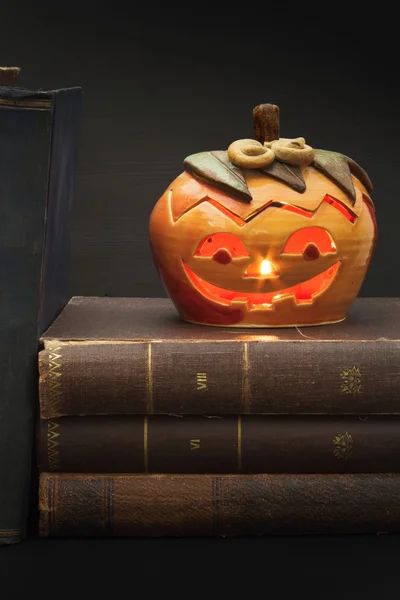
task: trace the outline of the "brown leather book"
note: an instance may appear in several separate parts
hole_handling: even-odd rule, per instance
[[[305,414],[400,414],[400,298],[359,298],[353,304],[346,320],[337,324],[297,329],[235,329],[195,325],[180,320],[171,300],[163,298],[74,297],[41,338],[42,348],[39,355],[40,387],[40,417],[46,419],[64,416],[114,414]]]
[[[38,464],[40,472],[189,473],[341,473],[370,472],[400,472],[400,417],[394,416],[280,416],[250,415],[221,417],[155,415],[141,416],[62,417],[58,419],[40,421],[37,431]]]
[[[116,475],[106,474],[47,474],[40,475],[39,514],[41,536],[224,536],[283,534],[317,534],[398,533],[400,529],[400,474],[327,474],[323,475],[265,474],[256,475],[144,474]]]

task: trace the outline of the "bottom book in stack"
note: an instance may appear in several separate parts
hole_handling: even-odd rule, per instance
[[[218,417],[161,415],[157,416],[124,416],[66,417],[41,421],[38,430],[40,532],[41,536],[227,536],[281,534],[351,533],[379,533],[399,531],[400,525],[400,418],[379,416],[360,417],[286,416],[243,415]]]

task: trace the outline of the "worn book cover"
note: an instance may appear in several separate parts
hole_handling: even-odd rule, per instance
[[[400,298],[358,298],[352,306],[345,321],[336,324],[302,328],[244,330],[196,325],[181,321],[170,299],[164,298],[74,297],[43,335],[38,359],[40,375],[40,418],[49,419],[67,416],[117,414],[282,414],[400,414]]]
[[[70,236],[70,216],[74,190],[82,93],[81,87],[52,90],[30,90],[13,86],[2,86],[0,72],[0,128],[1,132],[0,191],[0,387],[0,545],[21,541],[26,533],[35,412],[38,403],[37,382],[37,357],[39,337],[54,320],[68,301],[68,284],[67,280]]]
[[[238,536],[316,534],[371,534],[400,532],[400,474],[387,473],[355,474],[234,474],[228,475],[192,474],[107,474],[43,473],[40,477],[39,503],[40,515],[40,533],[41,537],[118,536],[124,537],[199,536]]]
[[[40,472],[115,473],[317,473],[400,472],[400,416],[312,415],[148,415],[102,415],[104,416],[62,417],[56,419],[40,419],[37,430],[38,464]]]

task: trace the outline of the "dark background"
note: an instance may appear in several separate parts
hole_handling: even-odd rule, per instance
[[[182,171],[184,157],[196,151],[224,149],[235,139],[253,136],[251,108],[266,101],[280,105],[282,137],[304,136],[311,146],[343,152],[359,162],[372,178],[378,222],[378,245],[360,296],[400,296],[399,207],[399,182],[400,134],[397,17],[378,3],[362,12],[349,4],[292,4],[196,2],[101,3],[77,2],[30,3],[22,2],[2,2],[0,20],[0,64],[21,67],[19,85],[30,88],[83,87],[84,101],[73,223],[70,270],[70,295],[165,296],[151,259],[146,225],[152,208],[171,181]],[[0,575],[7,572],[15,592],[35,575],[52,573],[66,584],[65,575],[86,574],[92,591],[101,591],[106,580],[116,592],[120,575],[128,574],[144,586],[158,582],[190,596],[209,575],[220,576],[226,594],[228,581],[235,590],[243,582],[248,594],[253,591],[252,583],[265,594],[275,591],[285,598],[301,592],[321,598],[391,597],[399,583],[398,560],[400,541],[397,536],[328,537],[304,539],[264,540],[167,541],[53,541],[31,542],[1,551]],[[190,585],[183,581],[185,571],[193,579]]]
[[[184,157],[196,151],[226,149],[234,139],[253,136],[252,109],[257,103],[270,102],[280,105],[282,137],[304,136],[311,146],[343,152],[359,162],[372,178],[378,223],[378,245],[360,296],[400,296],[398,236],[400,209],[398,164],[400,153],[399,87],[396,18],[375,8],[371,13],[354,13],[338,4],[277,6],[240,0],[238,4],[193,1],[177,5],[169,2],[92,4],[75,2],[33,5],[26,3],[3,3],[0,24],[0,56],[2,64],[21,66],[20,86],[49,88],[80,85],[85,91],[73,223],[70,271],[70,295],[166,296],[152,262],[146,229],[151,209],[172,180],[182,171]]]

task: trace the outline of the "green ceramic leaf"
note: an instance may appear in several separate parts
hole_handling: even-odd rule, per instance
[[[209,152],[202,152],[190,155],[184,161],[184,165],[185,169],[194,175],[199,177],[208,183],[229,193],[247,202],[251,202],[252,198],[241,169],[237,167],[230,162],[226,151],[211,151]]]
[[[275,161],[266,167],[260,170],[266,174],[288,185],[297,191],[303,193],[306,189],[306,185],[300,168],[296,166],[292,166],[275,160]]]
[[[245,202],[250,202],[252,198],[242,170],[230,162],[226,151],[211,151],[192,154],[185,159],[184,166],[186,170],[207,183],[216,187]],[[355,161],[343,154],[319,149],[315,151],[315,156],[312,166],[329,178],[351,198],[354,204],[356,200],[356,194],[352,179],[352,174],[360,180],[368,191],[372,190],[372,184],[366,172]],[[307,188],[300,168],[276,160],[260,171],[286,184],[302,194]]]
[[[358,178],[365,187],[369,193],[372,191],[373,187],[372,183],[367,173],[363,170],[361,166],[352,159],[346,156],[351,171],[354,176]]]
[[[351,176],[351,172],[348,157],[342,154],[334,152],[322,150],[316,150],[313,166],[329,178],[348,195],[352,198],[354,204],[356,200],[356,195],[355,190]]]

